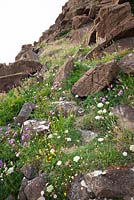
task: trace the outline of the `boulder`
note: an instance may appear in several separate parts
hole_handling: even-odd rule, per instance
[[[8,91],[12,88],[16,86],[20,85],[20,83],[23,79],[33,75],[34,74],[38,71],[40,71],[42,67],[42,64],[39,63],[34,61],[29,61],[21,60],[13,63],[11,63],[8,65],[0,65],[0,92],[7,91]]]
[[[54,88],[58,88],[62,87],[63,84],[66,79],[67,79],[71,72],[74,68],[74,63],[72,58],[70,58],[65,64],[64,66],[60,68],[53,82],[53,86]]]
[[[30,180],[34,178],[36,173],[35,174],[35,169],[32,165],[28,164],[26,165],[24,165],[20,170],[23,174],[25,178],[28,178],[26,179]]]
[[[18,125],[18,123],[21,125],[28,119],[31,113],[35,108],[35,105],[33,103],[29,102],[27,103],[25,103],[22,107],[18,115],[15,120],[15,121]]]
[[[71,200],[77,200],[79,199],[84,200],[97,199],[95,200],[106,199],[114,199],[120,198],[126,200],[131,200],[134,196],[134,168],[120,167],[116,168],[114,168],[104,171],[98,170],[84,175],[79,176],[74,179],[69,187],[67,194],[68,199]]]
[[[38,176],[31,180],[29,180],[25,178],[23,178],[19,193],[18,198],[19,196],[19,200],[38,200],[36,199],[40,198],[41,194],[41,191],[44,191],[46,183],[46,173],[45,175],[43,174],[39,176]]]
[[[118,74],[119,70],[119,67],[117,63],[113,61],[111,62],[107,62],[109,63],[102,64],[94,68],[90,69],[86,72],[84,76],[77,81],[72,88],[72,92],[74,95],[78,95],[80,97],[86,97],[91,94],[97,92],[98,92],[103,89],[107,86],[115,79]]]
[[[119,106],[115,106],[112,110],[113,113],[118,119],[119,126],[123,129],[128,129],[130,131],[134,132],[134,107],[127,105],[117,105]]]
[[[120,69],[126,74],[130,75],[134,75],[134,53],[131,53],[127,55],[122,58],[121,59],[119,62]]]
[[[34,52],[34,49],[32,45],[30,44],[26,45],[23,45],[21,50],[15,58],[16,61],[22,60],[33,61],[39,61],[39,58],[37,53],[36,52],[35,54],[36,50]]]
[[[129,199],[134,198],[134,170],[130,168],[116,168],[114,169],[102,172],[100,171],[95,171],[84,176],[87,187],[92,191],[97,199],[106,198],[122,198],[126,200],[131,200]]]

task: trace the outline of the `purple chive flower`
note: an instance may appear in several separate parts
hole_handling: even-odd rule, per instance
[[[119,96],[123,95],[123,90],[121,88],[118,93]]]
[[[16,132],[18,131],[14,132],[13,137],[16,137],[18,133]]]
[[[14,139],[10,139],[7,141],[11,144],[12,144],[16,141]]]
[[[22,135],[21,139],[22,141],[26,141],[29,137],[29,134],[25,134],[23,135]]]
[[[100,99],[104,104],[106,102],[106,98],[104,97],[100,97]]]
[[[4,135],[7,136],[9,136],[10,132],[8,131],[6,131]]]
[[[0,168],[2,168],[3,164],[2,160],[0,160]]]

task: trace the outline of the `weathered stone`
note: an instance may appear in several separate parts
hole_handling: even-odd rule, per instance
[[[15,118],[15,122],[20,124],[21,126],[23,123],[24,122],[28,119],[30,115],[33,110],[34,108],[35,110],[35,105],[33,103],[29,102],[27,103],[25,103],[22,107],[16,119]]]
[[[118,121],[118,122],[121,128],[130,130],[130,131],[134,132],[134,107],[127,105],[119,105],[115,107],[112,110],[113,113],[116,117],[117,115]]]
[[[129,55],[125,56],[122,58],[121,59],[119,63],[120,69],[125,73],[130,75],[134,75],[134,53],[130,53],[132,54],[127,54]]]
[[[27,179],[30,180],[34,178],[35,176],[35,168],[31,165],[28,164],[28,165],[23,166],[20,170]]]
[[[64,82],[70,74],[74,67],[73,59],[72,58],[68,60],[62,68],[60,68],[53,82],[53,84],[54,88],[58,88],[62,87],[62,86]]]
[[[26,45],[23,45],[21,50],[17,56],[15,58],[16,61],[22,60],[33,61],[38,61],[39,59],[38,55],[36,55],[38,54],[34,52],[34,49],[32,45],[30,44]]]
[[[68,199],[71,200],[76,200],[81,199],[79,200],[84,200],[97,199],[95,200],[106,199],[121,198],[125,200],[131,200],[134,196],[134,168],[120,167],[116,168],[114,168],[109,170],[103,171],[100,170],[96,171],[83,175],[75,177],[71,184],[70,185],[67,194]]]
[[[44,191],[46,187],[45,188],[46,183],[46,179],[47,175],[45,174],[41,174],[43,175],[38,176],[31,180],[28,180],[25,178],[24,177],[20,188],[19,194],[18,197],[19,195],[19,200],[38,200],[36,199],[40,198],[41,194],[41,191]]]
[[[101,90],[110,84],[116,77],[118,75],[119,69],[118,64],[113,61],[108,63],[102,64],[100,65],[87,71],[84,76],[77,81],[74,85],[72,89],[72,92],[75,96],[76,94],[80,97],[85,97],[89,95],[90,94],[97,92]]]
[[[87,187],[92,191],[97,199],[108,198],[121,198],[129,200],[132,198],[134,198],[134,170],[130,168],[117,168],[110,170],[102,172],[100,171],[96,171],[92,173],[87,174],[84,176]]]
[[[90,35],[89,39],[89,43],[92,42],[92,41],[97,43],[95,47],[86,57],[89,59],[91,59],[94,55],[98,55],[102,49],[103,50],[107,45],[109,45],[112,40],[116,40],[114,41],[121,39],[121,38],[132,37],[134,36],[134,18],[131,13],[131,8],[129,2],[124,3],[119,5],[114,4],[116,5],[102,7],[99,12],[98,18],[95,19],[95,24],[93,28],[92,30],[91,28],[89,35]],[[94,37],[94,41],[93,39]]]
[[[0,65],[0,92],[7,91],[11,89],[11,88],[20,84],[20,83],[23,79],[28,77],[32,75],[38,71],[40,71],[42,67],[42,64],[39,63],[34,61],[28,61],[20,60],[22,61],[17,61],[8,65]]]
[[[90,22],[90,20],[88,16],[84,15],[80,16],[75,16],[73,19],[72,23],[72,27],[73,29],[77,29],[86,24]]]
[[[54,108],[56,114],[58,114],[56,115],[61,114],[65,117],[66,117],[70,114],[77,115],[82,115],[84,112],[84,110],[80,109],[76,104],[75,102],[71,101],[72,102],[66,101],[58,101],[60,102],[55,102],[51,103],[55,106]]]
[[[78,199],[83,200],[89,200],[90,198],[89,199],[90,195],[90,192],[88,192],[87,188],[82,186],[81,182],[82,183],[85,183],[84,176],[80,175],[82,176],[79,176],[75,177],[73,181],[69,187],[67,192],[67,196],[68,200],[80,200]]]

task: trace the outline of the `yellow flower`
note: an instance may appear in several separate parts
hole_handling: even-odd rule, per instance
[[[66,192],[64,192],[64,196],[66,197]]]

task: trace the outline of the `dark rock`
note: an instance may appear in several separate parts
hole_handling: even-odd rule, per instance
[[[78,199],[83,200],[87,200],[91,199],[89,198],[91,193],[89,192],[88,192],[84,177],[85,176],[80,175],[82,176],[79,176],[75,177],[68,189],[67,194],[67,196],[68,200],[80,200]],[[84,184],[81,183],[85,183],[85,186],[83,187]]]
[[[87,71],[84,76],[77,81],[72,88],[72,92],[75,96],[76,94],[80,97],[84,97],[88,96],[88,95],[93,93],[98,92],[107,86],[115,79],[118,74],[119,70],[119,68],[118,64],[113,61],[108,63],[102,64],[100,65]]]
[[[118,198],[129,199],[134,198],[134,170],[130,168],[116,168],[111,170],[110,170],[101,173],[100,171],[87,174],[84,176],[87,187],[91,189],[97,199],[108,198]]]
[[[34,61],[28,61],[20,60],[22,61],[17,61],[8,65],[0,65],[0,92],[7,91],[11,89],[11,88],[15,86],[20,85],[20,83],[23,79],[33,75],[34,74],[38,71],[40,71],[42,67],[42,64],[39,63]]]
[[[125,73],[130,75],[134,75],[134,53],[130,53],[132,54],[127,54],[129,55],[125,56],[122,58],[121,59],[119,63],[120,69]]]
[[[133,132],[134,132],[134,107],[127,105],[119,105],[115,107],[112,110],[113,113],[118,119],[119,126],[123,129],[127,129]]]
[[[87,200],[94,199],[98,200],[103,199],[114,199],[121,198],[125,200],[131,200],[134,196],[134,168],[120,167],[116,168],[114,168],[104,171],[99,170],[83,175],[75,177],[68,189],[67,196],[69,200],[79,200],[77,199],[83,200]]]
[[[19,195],[19,200],[36,200],[41,197],[41,191],[44,191],[46,187],[47,186],[45,186],[47,182],[46,181],[46,174],[41,174],[43,175],[38,176],[31,180],[28,180],[25,178],[24,177],[20,188],[19,194],[18,197]]]
[[[22,172],[26,179],[27,178],[29,180],[33,179],[35,176],[35,168],[31,165],[26,165],[22,167],[20,171]]]
[[[53,84],[54,88],[58,88],[62,87],[63,84],[66,79],[67,79],[71,72],[74,68],[73,58],[72,60],[72,58],[68,60],[63,67],[60,68],[53,82]]]
[[[20,124],[21,126],[23,123],[24,122],[28,119],[30,115],[33,110],[34,108],[35,110],[35,105],[33,103],[29,102],[27,103],[25,103],[19,113],[16,119],[15,118],[15,122]]]

